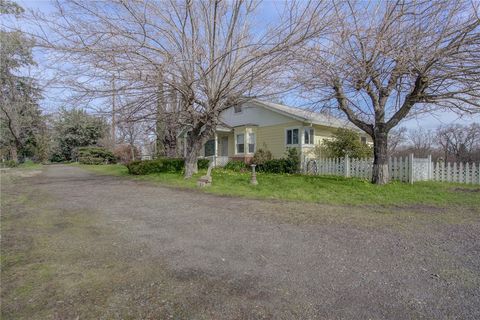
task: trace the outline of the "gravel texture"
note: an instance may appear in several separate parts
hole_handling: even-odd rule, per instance
[[[18,195],[30,189],[30,194],[45,194],[45,205],[49,210],[94,213],[96,232],[91,234],[91,242],[104,233],[99,245],[115,244],[116,264],[125,264],[126,271],[139,265],[160,268],[173,294],[170,298],[176,307],[168,309],[155,299],[144,306],[137,304],[130,308],[149,309],[148,313],[135,312],[133,317],[158,318],[169,315],[179,318],[240,319],[480,319],[480,213],[470,208],[388,208],[331,206],[275,201],[264,201],[215,196],[193,191],[180,190],[127,179],[92,174],[76,167],[55,165],[45,167],[40,174],[24,177],[7,188],[5,192]],[[108,314],[113,318],[124,318],[126,314],[114,303],[135,297],[119,297],[120,293],[113,291],[109,304],[101,305],[98,312]],[[430,217],[440,217],[453,210],[469,218],[450,221]],[[64,314],[88,319],[88,314],[77,313],[65,307]],[[157,281],[155,272],[138,285]],[[400,221],[391,218],[397,214],[403,216]],[[138,288],[134,292],[141,297],[142,291]],[[380,215],[378,221],[371,217],[376,214]],[[111,308],[117,308],[118,314],[113,314]],[[103,233],[104,228],[115,232]]]

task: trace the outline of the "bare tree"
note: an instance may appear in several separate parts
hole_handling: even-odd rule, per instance
[[[480,35],[479,2],[458,0],[418,1],[348,1],[336,2],[335,17],[329,38],[320,38],[305,49],[302,55],[303,67],[299,71],[299,78],[305,89],[321,106],[335,108],[343,113],[353,123],[372,137],[374,144],[373,183],[382,184],[388,182],[388,134],[404,118],[439,107],[466,112],[478,112],[480,105]]]
[[[160,84],[158,92],[155,127],[156,143],[156,156],[179,157],[178,142],[178,137],[182,130],[185,126],[181,123],[183,119],[182,114],[182,110],[183,104],[178,96],[177,91],[173,90],[165,91],[163,84]]]
[[[136,152],[136,147],[138,140],[141,136],[143,132],[143,129],[140,122],[129,121],[128,119],[121,119],[118,123],[118,128],[120,133],[120,137],[121,141],[127,143],[130,149],[130,159],[133,161],[137,160],[135,156]]]
[[[280,5],[283,9],[281,16],[267,24],[259,25],[257,2],[248,0],[222,1],[213,0],[154,2],[132,1],[114,1],[110,2],[69,0],[56,3],[55,17],[34,14],[32,18],[46,31],[34,34],[43,48],[53,49],[58,61],[66,60],[76,68],[59,68],[63,85],[75,91],[80,99],[88,99],[109,97],[111,89],[105,79],[114,72],[116,76],[116,89],[136,102],[137,119],[156,121],[159,114],[158,103],[162,103],[159,96],[174,95],[180,104],[180,113],[174,115],[176,123],[188,130],[185,178],[197,171],[197,159],[203,143],[209,139],[217,126],[220,113],[228,107],[255,97],[273,94],[273,83],[281,83],[287,73],[286,67],[288,53],[323,31],[328,23],[327,19],[312,20],[311,15],[326,16],[329,12],[326,1],[302,3],[293,2]],[[164,120],[156,123],[170,123],[168,111]]]
[[[451,160],[463,162],[480,161],[480,126],[477,122],[470,125],[466,126],[459,124],[455,124],[439,127],[437,131],[437,138],[444,154],[444,160],[447,161]]]
[[[407,128],[405,127],[399,127],[401,128],[396,128],[391,130],[388,136],[388,155],[390,156],[395,154],[404,144],[407,140]]]
[[[411,152],[418,156],[422,157],[426,157],[431,154],[436,146],[435,140],[435,136],[433,131],[420,128],[417,129],[413,129],[408,131],[408,140],[410,145],[409,152]]]

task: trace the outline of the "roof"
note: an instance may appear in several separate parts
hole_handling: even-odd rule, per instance
[[[253,102],[254,104],[295,119],[304,122],[331,127],[346,127],[350,129],[359,130],[358,128],[346,120],[342,119],[329,115],[305,109],[291,107],[284,105],[255,99]]]

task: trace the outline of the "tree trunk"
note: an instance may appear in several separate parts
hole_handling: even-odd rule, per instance
[[[174,158],[178,156],[177,149],[177,138],[175,133],[173,132],[172,132],[167,135],[166,135],[164,143],[165,153],[167,157]]]
[[[130,144],[130,149],[132,162],[133,161],[137,160],[135,158],[135,148],[133,144]]]
[[[382,185],[388,183],[389,179],[388,160],[388,145],[387,141],[388,133],[386,132],[376,131],[373,138],[374,146],[374,159],[372,177],[372,183]]]
[[[198,159],[198,155],[197,155],[192,152],[188,153],[185,159],[185,169],[184,178],[187,179],[191,178],[194,173],[195,175],[198,171],[198,165],[197,163]]]
[[[163,80],[160,81],[157,93],[156,116],[156,157],[165,157],[165,150],[164,139],[166,134],[165,103],[163,93]]]
[[[186,141],[187,145],[187,152],[185,160],[185,171],[184,178],[187,179],[191,178],[194,173],[195,175],[198,171],[198,167],[197,163],[198,159],[201,149],[209,136],[208,133],[212,131],[207,129],[200,133],[203,127],[202,125],[198,125],[198,126],[188,133]]]
[[[214,132],[217,125],[214,121],[214,119],[209,119],[205,122],[199,122],[188,132],[186,140],[187,148],[187,152],[185,160],[185,171],[184,178],[187,179],[192,177],[192,175],[198,172],[198,167],[197,163],[200,152],[202,148],[209,138],[211,138]]]
[[[10,149],[10,160],[12,160],[16,162],[18,162],[18,155],[17,146],[11,146]]]
[[[164,124],[162,119],[157,119],[156,126],[156,156],[159,157],[164,157],[165,155],[165,146],[164,142],[165,132]]]

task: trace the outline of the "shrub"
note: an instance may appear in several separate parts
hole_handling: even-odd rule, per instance
[[[329,153],[328,149],[326,147],[324,141],[323,143],[317,144],[315,146],[313,150],[313,152],[315,159],[330,158],[331,156]]]
[[[198,159],[197,163],[198,169],[208,169],[209,163],[210,161],[207,159]]]
[[[164,173],[168,172],[172,173],[181,172],[184,167],[184,159],[178,158],[161,158],[154,160],[148,160],[136,161],[130,162],[127,166],[129,174],[138,175],[143,175],[155,173]],[[209,160],[207,159],[199,159],[197,163],[199,169],[204,169],[208,168]]]
[[[294,173],[298,173],[300,169],[300,155],[297,148],[288,148],[286,154],[286,164],[285,173],[289,173],[293,174]]]
[[[114,155],[118,161],[125,164],[130,162],[134,160],[132,157],[132,147],[128,144],[120,144],[122,145],[117,145],[113,151]],[[135,159],[139,159],[140,157],[140,153],[138,149],[139,148],[133,147],[133,152]]]
[[[290,174],[297,173],[300,168],[300,157],[297,148],[289,148],[286,153],[286,157],[278,159],[273,159],[266,161],[262,164],[259,164],[257,168],[259,172],[278,173],[286,173]]]
[[[7,160],[3,162],[2,161],[2,166],[10,168],[17,167],[18,167],[18,162],[17,162],[13,160]]]
[[[106,163],[104,158],[94,157],[86,156],[88,157],[79,157],[78,159],[79,163],[83,164],[92,165],[101,165]]]
[[[285,173],[286,171],[287,163],[286,159],[282,158],[280,159],[275,159],[269,160],[265,162],[257,167],[259,172],[278,173]]]
[[[31,159],[27,159],[22,162],[24,163],[21,163],[21,166],[24,167],[30,167],[35,166],[37,162],[31,160]]]
[[[51,156],[50,157],[50,161],[53,162],[58,163],[63,162],[67,160],[59,148],[55,148],[52,152]]]
[[[247,169],[247,164],[246,166],[245,162],[238,160],[232,160],[228,162],[224,168],[225,169],[234,171],[238,172],[243,171]]]
[[[324,156],[338,158],[347,155],[353,158],[364,158],[371,157],[373,153],[373,149],[366,144],[362,143],[360,139],[360,135],[355,131],[347,129],[341,128],[335,132],[332,140],[325,140],[322,145],[323,151]]]
[[[268,150],[260,148],[256,151],[252,160],[253,163],[257,165],[261,165],[268,161],[272,160],[272,153]]]
[[[116,163],[116,159],[112,152],[102,147],[79,147],[76,151],[79,162],[83,164],[91,164],[96,165],[108,163]]]

